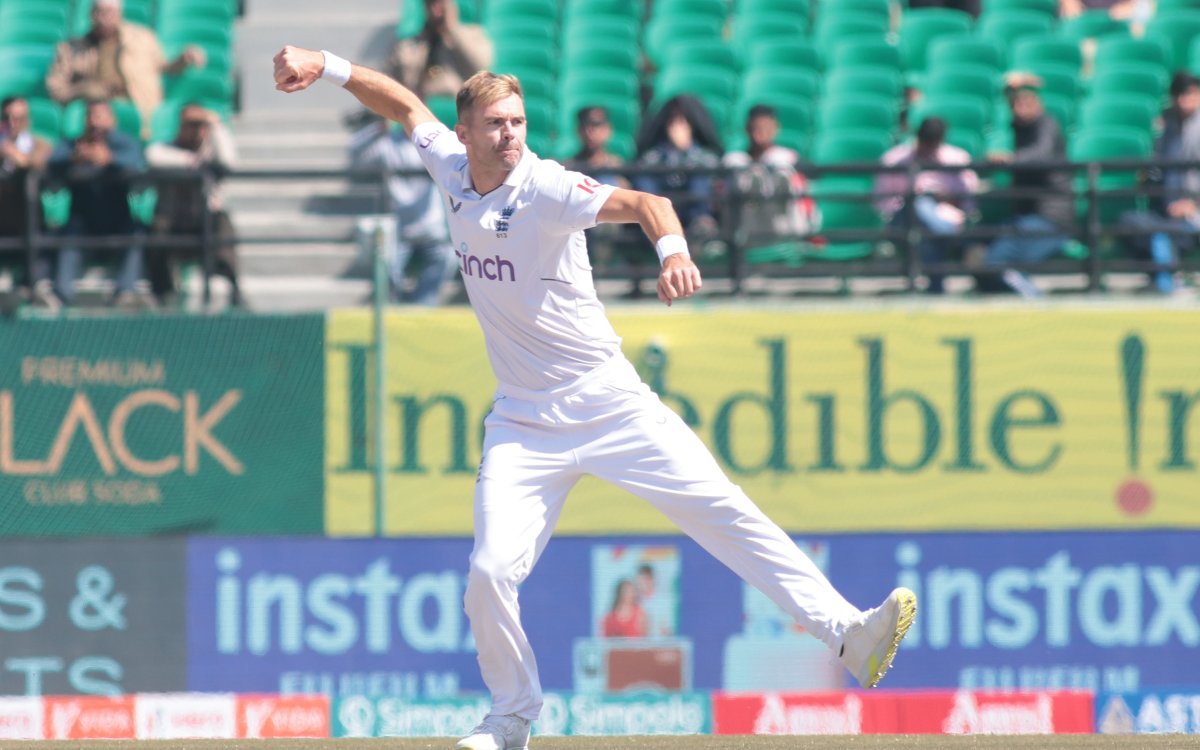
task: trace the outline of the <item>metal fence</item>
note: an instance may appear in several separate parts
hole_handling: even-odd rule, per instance
[[[676,173],[711,177],[716,188],[706,197],[718,221],[717,254],[698,254],[708,276],[728,279],[732,294],[742,293],[745,280],[755,277],[889,277],[900,280],[908,291],[919,289],[918,279],[927,274],[978,274],[982,270],[958,257],[934,264],[923,262],[914,249],[928,234],[919,221],[911,220],[916,174],[932,169],[959,170],[964,166],[940,167],[925,164],[888,168],[873,163],[801,166],[810,185],[825,179],[857,175],[865,179],[888,170],[907,174],[907,189],[902,195],[907,222],[835,229],[817,226],[807,232],[786,234],[742,224],[745,209],[766,199],[729,188],[737,171],[726,168],[696,169],[628,166],[604,170],[630,180]],[[1142,209],[1162,189],[1137,177],[1158,169],[1200,168],[1198,163],[1136,160],[1077,163],[1065,162],[1021,165],[980,162],[971,164],[984,182],[1022,170],[1070,172],[1074,175],[1072,197],[1077,206],[1075,225],[1066,229],[1075,252],[1041,263],[1016,268],[1030,273],[1083,275],[1087,291],[1103,290],[1106,274],[1200,271],[1200,256],[1193,243],[1174,259],[1165,262],[1137,256],[1126,247],[1130,239],[1150,234],[1154,230],[1112,222],[1104,215],[1114,200]],[[204,280],[204,302],[210,301],[209,280],[213,272],[214,240],[210,221],[194,236],[150,235],[147,216],[144,230],[130,236],[65,238],[42,219],[47,197],[70,186],[41,174],[25,173],[6,178],[22,181],[26,199],[26,221],[22,236],[0,238],[0,253],[25,253],[31,270],[40,254],[69,244],[86,249],[119,249],[138,242],[150,252],[190,251],[197,253]],[[390,176],[429,178],[424,169],[393,172],[350,170],[241,170],[218,176],[223,182],[252,181],[340,180],[373,187],[376,213],[387,212],[385,180]],[[657,276],[658,261],[649,243],[635,228],[603,240],[617,250],[613,256],[593,262],[597,278],[646,280]],[[211,171],[153,169],[127,179],[123,188],[137,195],[169,181],[193,182],[206,198],[219,180]],[[968,223],[953,239],[962,246],[987,242],[1010,230],[986,215]],[[1016,199],[1037,197],[1045,191],[990,185],[976,196],[979,203],[1001,208]],[[870,242],[873,250],[858,258],[831,260],[822,253],[823,243]],[[818,202],[871,203],[885,196],[860,189],[842,193],[820,192]],[[790,242],[795,249],[786,262],[754,260],[752,248]],[[352,230],[291,237],[289,243],[347,243],[357,241]],[[277,236],[239,232],[239,245],[279,242]],[[793,193],[768,199],[781,211],[787,202],[813,196]],[[1110,188],[1105,178],[1115,175],[1136,176]],[[681,210],[695,196],[670,195]]]

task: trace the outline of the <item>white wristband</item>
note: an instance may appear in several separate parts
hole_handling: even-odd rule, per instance
[[[326,50],[321,50],[324,57],[324,67],[321,78],[340,86],[344,87],[349,81],[351,77],[351,62]]]
[[[677,235],[670,234],[662,236],[656,243],[655,248],[661,264],[669,256],[681,253],[688,254],[688,248],[686,240],[683,236]]]

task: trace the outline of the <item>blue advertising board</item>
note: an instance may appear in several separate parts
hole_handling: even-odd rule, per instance
[[[851,602],[863,608],[875,605],[894,585],[910,586],[920,595],[920,614],[887,681],[888,688],[1071,688],[1126,692],[1185,685],[1194,678],[1185,665],[1200,642],[1200,565],[1195,558],[1200,532],[1152,532],[889,534],[806,537],[797,540]],[[214,537],[188,540],[188,689],[192,690],[276,691],[440,699],[483,691],[462,599],[470,539],[263,539]],[[565,538],[554,539],[521,591],[522,617],[537,653],[544,688],[554,691],[837,689],[850,686],[848,676],[826,649],[694,543],[682,536]],[[636,591],[647,616],[635,619],[616,617],[613,604],[624,592]]]

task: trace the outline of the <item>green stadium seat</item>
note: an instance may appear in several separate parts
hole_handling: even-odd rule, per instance
[[[7,45],[0,47],[0,95],[44,96],[46,92],[44,82],[45,76],[53,60],[55,48],[49,45]]]
[[[233,46],[233,30],[231,25],[223,22],[205,21],[159,31],[159,40],[168,58],[178,54],[186,45],[195,45],[204,49],[209,56],[217,55],[230,56]]]
[[[820,230],[822,234],[840,231],[868,231],[882,229],[882,219],[872,202],[872,183],[868,175],[864,180],[854,182],[844,178],[821,177],[811,182],[811,191],[821,217]],[[807,251],[805,257],[814,260],[837,261],[850,261],[870,257],[874,252],[874,242],[869,240],[848,240],[832,239]],[[822,149],[821,140],[813,146],[814,155]]]
[[[1081,94],[1082,84],[1076,69],[1049,63],[1032,65],[1027,68],[1028,72],[1032,72],[1040,78],[1042,83],[1041,90],[1044,94],[1063,96],[1073,99],[1078,98]]]
[[[883,66],[901,70],[902,66],[899,48],[882,38],[856,36],[834,45],[829,61],[829,69],[835,69],[861,65]]]
[[[640,56],[640,52],[636,49],[642,32],[642,27],[637,21],[609,16],[603,17],[573,17],[568,19],[561,36],[564,53],[570,54],[575,47],[602,44],[613,48],[624,47]],[[601,59],[596,64],[606,64],[606,60]]]
[[[1014,11],[1026,11],[1037,12],[1055,19],[1059,13],[1058,0],[987,0],[986,7],[986,13],[1002,13]]]
[[[1106,10],[1088,10],[1073,18],[1063,20],[1059,27],[1058,33],[1065,38],[1080,42],[1086,39],[1098,38],[1113,35],[1129,35],[1128,23],[1112,18]]]
[[[817,99],[821,89],[820,77],[815,72],[783,69],[770,67],[749,69],[743,74],[741,97],[752,98],[775,92],[798,98]]]
[[[824,87],[828,90],[850,91],[881,96],[896,100],[902,95],[904,88],[904,77],[900,71],[889,67],[869,66],[854,66],[831,70],[827,76]]]
[[[954,36],[948,35],[936,39],[931,43],[927,58],[927,69],[931,72],[963,66],[985,67],[998,71],[1004,67],[1004,57],[1000,47],[992,40],[971,35]]]
[[[832,1],[824,0],[818,4],[817,13],[818,26],[822,23],[836,18],[847,17],[866,18],[877,24],[882,24],[885,31],[889,30],[893,11],[890,0],[836,0]]]
[[[65,22],[55,16],[31,15],[18,15],[16,11],[4,12],[8,6],[0,5],[0,46],[17,45],[44,46],[53,46],[64,39],[67,31]]]
[[[910,130],[915,130],[925,118],[936,116],[945,121],[949,129],[960,132],[968,132],[982,135],[990,124],[993,113],[989,101],[981,97],[973,98],[950,94],[927,96],[914,105],[909,115]]]
[[[511,71],[496,67],[495,72],[503,73],[510,72],[518,78],[521,86],[523,97],[541,99],[558,97],[559,85],[554,72],[533,68],[524,68],[517,66]]]
[[[510,69],[537,70],[552,74],[556,69],[558,59],[554,49],[543,44],[519,42],[515,40],[510,40],[502,45],[496,46],[494,67],[496,71],[505,72]]]
[[[1159,113],[1156,98],[1141,95],[1104,93],[1095,95],[1084,100],[1081,106],[1077,125],[1083,129],[1111,126],[1126,127],[1150,134],[1153,130],[1155,120]]]
[[[1121,36],[1109,36],[1097,40],[1095,56],[1095,65],[1101,65],[1120,62],[1147,63],[1166,69],[1170,67],[1172,58],[1171,52],[1168,48],[1170,41],[1159,38],[1137,38]]]
[[[674,43],[695,42],[722,43],[723,38],[722,34],[723,22],[715,19],[696,17],[690,17],[676,21],[662,22],[657,21],[647,24],[643,41],[644,52],[655,67],[660,67],[666,55],[666,48]]]
[[[188,101],[194,101],[213,107],[228,106],[232,103],[234,92],[233,81],[228,75],[203,69],[190,69],[177,76],[167,78],[166,93],[168,97]]]
[[[441,96],[433,96],[427,97],[425,104],[432,112],[439,122],[451,128],[457,124],[457,114],[456,97],[443,95]]]
[[[1046,113],[1055,119],[1059,124],[1064,133],[1069,132],[1074,126],[1078,108],[1078,101],[1077,97],[1056,94],[1048,92],[1043,92],[1041,98]]]
[[[1072,161],[1080,164],[1098,161],[1147,158],[1151,154],[1152,140],[1150,135],[1137,129],[1113,126],[1081,129],[1074,134],[1068,146],[1068,157]],[[1101,225],[1108,226],[1116,224],[1123,212],[1143,208],[1137,195],[1101,197],[1096,201]],[[1135,189],[1138,184],[1138,169],[1103,169],[1099,176],[1096,187],[1098,193]],[[1087,190],[1087,173],[1077,172],[1075,178],[1076,190],[1082,193]],[[1085,194],[1077,203],[1080,219],[1086,217],[1087,199]]]
[[[814,43],[808,38],[778,41],[772,40],[752,44],[746,55],[745,64],[747,68],[776,67],[815,71],[821,69],[821,61]]]
[[[813,146],[812,161],[819,165],[831,165],[851,163],[877,162],[894,141],[890,134],[874,130],[847,129],[819,133]],[[871,180],[870,175],[866,175],[864,179]]]
[[[657,0],[650,6],[650,20],[655,23],[670,22],[679,19],[697,17],[717,20],[724,25],[729,9],[725,0]]]
[[[753,15],[735,17],[732,24],[730,43],[735,51],[744,59],[748,57],[750,48],[769,40],[788,41],[809,37],[808,24],[795,15],[762,13]]]
[[[536,20],[523,17],[512,17],[503,16],[495,18],[485,29],[495,43],[496,54],[500,55],[509,46],[525,47],[542,46],[553,55],[557,51],[559,36],[556,27]]]
[[[1022,37],[1013,47],[1009,59],[1009,68],[1015,70],[1029,70],[1036,66],[1049,63],[1074,69],[1078,73],[1082,66],[1082,52],[1078,42],[1053,35]]]
[[[1054,18],[1035,11],[1016,11],[1001,13],[990,13],[986,11],[978,20],[976,27],[977,34],[983,38],[992,40],[1002,51],[1007,50],[1023,38],[1045,36],[1052,33],[1055,27]]]
[[[27,100],[30,112],[31,128],[34,133],[47,139],[52,143],[56,142],[61,136],[62,108],[58,103],[48,98],[40,97],[31,97]]]
[[[724,68],[732,72],[736,72],[739,66],[732,48],[724,43],[698,42],[682,42],[668,47],[663,64],[663,68],[674,68],[690,65],[699,65]]]
[[[640,22],[642,14],[642,7],[639,0],[569,0],[564,5],[562,13],[564,22],[581,22],[587,20],[598,20],[611,18],[636,22]]]
[[[801,16],[806,22],[811,16],[811,10],[808,0],[735,0],[734,7],[734,16],[750,16],[766,14],[780,14]]]
[[[561,71],[564,76],[576,70],[592,70],[637,75],[640,62],[640,54],[637,47],[632,42],[628,44],[614,43],[611,38],[602,36],[594,39],[590,38],[575,44],[568,42],[564,45]]]
[[[891,135],[898,129],[898,111],[894,101],[865,95],[845,93],[837,96],[827,96],[822,100],[818,120],[818,133],[822,133],[852,129],[875,130]]]
[[[814,33],[815,44],[824,66],[830,66],[834,54],[837,48],[856,41],[873,42],[885,42],[887,38],[887,29],[871,21],[851,16],[839,16],[837,18],[819,23]]]
[[[1181,9],[1166,12],[1160,11],[1148,22],[1145,31],[1145,39],[1161,41],[1167,48],[1168,53],[1167,66],[1170,71],[1184,69],[1188,66],[1191,44],[1200,34],[1200,10]]]
[[[525,102],[525,111],[527,122],[527,142],[534,151],[549,156],[552,152],[552,146],[557,128],[557,105],[553,99],[542,99],[526,97]]]
[[[559,81],[559,90],[568,97],[572,92],[583,92],[605,96],[620,97],[636,100],[640,91],[640,82],[636,74],[631,71],[613,70],[601,68],[573,68],[565,70]]]
[[[963,64],[955,66],[948,66],[931,71],[923,81],[922,92],[926,95],[951,95],[994,100],[1000,95],[1002,86],[1002,74],[997,70],[984,66]]]
[[[1107,64],[1092,77],[1090,85],[1093,91],[1103,91],[1113,93],[1152,93],[1160,97],[1165,94],[1169,78],[1165,70],[1156,66],[1131,63]]]
[[[964,34],[970,32],[972,25],[972,18],[966,13],[955,9],[939,8],[922,8],[906,11],[901,19],[899,45],[906,70],[916,72],[926,70],[928,49],[934,40],[943,36]]]

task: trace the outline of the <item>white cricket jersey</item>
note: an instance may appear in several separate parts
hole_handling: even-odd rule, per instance
[[[595,291],[583,230],[595,226],[598,213],[614,189],[552,161],[540,159],[526,147],[519,162],[500,186],[482,197],[473,189],[465,148],[454,133],[441,123],[431,122],[415,127],[412,136],[425,166],[447,200],[447,219],[465,287],[484,334],[489,358],[498,382],[530,390],[542,390],[574,379],[604,363],[620,351],[620,341],[607,318]]]

